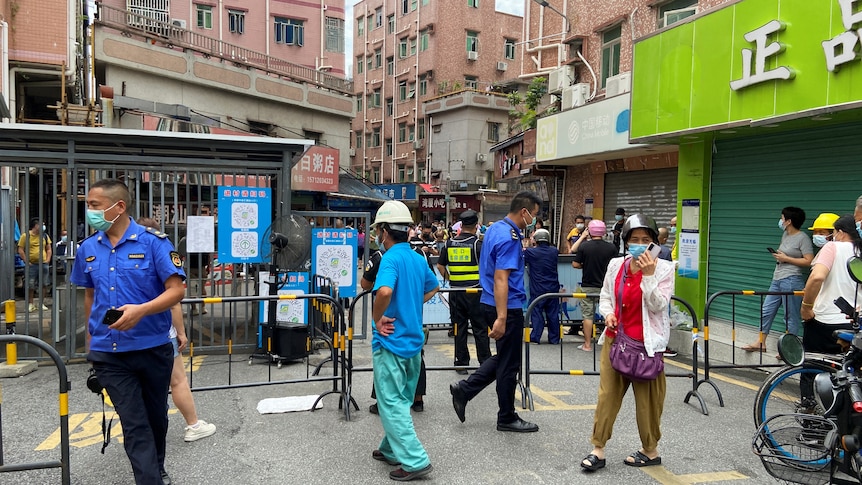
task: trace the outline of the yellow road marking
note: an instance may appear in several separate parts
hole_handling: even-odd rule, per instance
[[[103,441],[102,430],[102,412],[73,414],[69,416],[69,445],[78,448],[94,445],[101,445]],[[60,428],[58,427],[52,434],[36,447],[34,451],[44,451],[56,449],[60,444]],[[106,411],[105,416],[106,422],[114,419],[111,428],[111,440],[117,439],[122,444],[122,428],[118,417],[115,412]],[[178,409],[169,409],[168,414],[178,414]]]
[[[704,483],[733,480],[748,479],[749,477],[736,471],[730,471],[718,472],[675,475],[663,466],[656,466],[652,467],[646,467],[642,469],[643,472],[664,485],[691,485],[699,483]]]

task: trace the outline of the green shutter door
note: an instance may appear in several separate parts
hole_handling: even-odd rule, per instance
[[[857,174],[862,142],[860,135],[861,124],[852,124],[717,142],[713,156],[708,256],[708,296],[722,290],[769,290],[775,261],[767,251],[767,247],[778,248],[782,233],[777,227],[782,207],[797,206],[807,213],[802,229],[810,236],[808,229],[820,212],[852,213],[856,199],[862,192]],[[760,297],[736,297],[736,322],[756,326],[759,322]],[[710,316],[731,319],[731,297],[717,299],[710,311]],[[773,331],[784,331],[782,307],[773,325]]]
[[[604,211],[606,220],[612,221],[616,208],[620,207],[624,208],[629,216],[638,213],[643,213],[654,218],[659,226],[669,226],[670,218],[676,215],[677,197],[677,168],[608,173],[605,177]]]

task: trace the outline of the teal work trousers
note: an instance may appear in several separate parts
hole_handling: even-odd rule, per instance
[[[385,349],[385,347],[373,352],[373,370],[379,414],[384,431],[384,436],[378,448],[387,458],[401,463],[404,470],[410,472],[422,469],[429,465],[430,461],[426,451],[416,435],[410,409],[413,402],[421,364],[421,352],[410,358],[403,358]]]

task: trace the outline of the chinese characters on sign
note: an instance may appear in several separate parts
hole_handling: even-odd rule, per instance
[[[293,190],[300,190],[326,192],[337,192],[339,181],[338,175],[339,155],[336,149],[317,146],[311,146],[303,154],[300,160],[291,170],[291,185]]]
[[[836,72],[841,65],[857,59],[858,57],[856,46],[862,36],[862,29],[853,31],[853,26],[862,21],[862,12],[854,12],[854,7],[858,0],[838,0],[841,12],[843,25],[846,31],[829,40],[821,42],[825,53],[827,68],[830,72]]]
[[[770,35],[783,30],[785,26],[777,20],[773,20],[768,23],[744,35],[745,40],[755,43],[755,49],[742,49],[742,79],[730,81],[730,87],[735,91],[751,85],[767,81],[780,79],[785,80],[793,78],[794,74],[790,68],[782,66],[766,71],[766,62],[768,57],[781,53],[784,49],[783,45],[775,41],[768,43]],[[754,71],[752,74],[752,55],[754,59]]]
[[[444,195],[420,195],[419,208],[421,211],[434,212],[445,212],[447,207],[446,201]],[[481,206],[480,202],[472,196],[464,196],[452,195],[449,207],[452,212],[461,212],[470,209],[480,212]]]

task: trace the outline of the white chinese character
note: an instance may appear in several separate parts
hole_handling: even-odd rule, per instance
[[[310,159],[308,155],[306,154],[301,158],[300,163],[300,170],[305,171],[309,171],[310,169]]]
[[[858,0],[838,0],[841,11],[843,24],[846,30],[851,30],[856,23],[862,22],[862,11],[854,13],[854,7]]]
[[[323,158],[321,154],[317,153],[313,154],[313,172],[317,173],[321,173],[323,170]]]
[[[826,59],[827,69],[831,72],[835,72],[840,65],[855,60],[857,55],[855,48],[857,42],[859,38],[855,32],[851,31],[847,31],[837,36],[830,40],[824,41],[822,43]]]
[[[334,172],[334,157],[331,155],[327,155],[325,159],[325,167],[324,172],[328,174],[333,174]]]
[[[743,35],[747,42],[755,42],[754,65],[754,73],[752,73],[752,49],[742,49],[743,74],[741,79],[730,82],[730,87],[735,91],[751,85],[766,81],[781,79],[785,80],[793,78],[793,73],[787,66],[782,66],[766,71],[766,58],[779,53],[784,49],[778,42],[772,42],[767,45],[769,35],[784,29],[784,25],[777,20],[773,20],[763,26]]]

